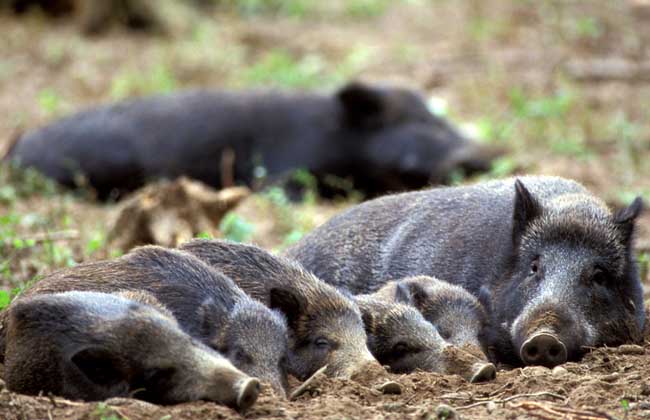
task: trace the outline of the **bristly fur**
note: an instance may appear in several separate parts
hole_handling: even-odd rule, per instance
[[[643,206],[640,198],[624,209],[613,214],[605,204],[577,182],[557,177],[539,176],[524,176],[469,185],[390,195],[355,206],[336,216],[307,235],[285,253],[324,281],[353,293],[368,293],[379,289],[386,281],[421,275],[434,276],[464,287],[475,296],[488,296],[491,316],[489,336],[496,341],[489,346],[500,351],[499,360],[516,364],[525,322],[536,322],[527,315],[538,313],[536,307],[555,304],[566,319],[567,330],[557,333],[566,337],[569,358],[580,357],[581,347],[637,341],[645,320],[640,282],[632,247],[635,221]],[[615,332],[611,325],[617,325],[621,332]],[[511,343],[503,341],[509,334]]]
[[[326,363],[329,371],[332,375],[346,375],[360,363],[369,363],[372,359],[366,345],[366,338],[360,311],[353,301],[330,285],[324,283],[297,263],[289,259],[275,256],[264,250],[255,246],[215,240],[203,240],[197,239],[182,245],[180,249],[194,255],[232,278],[246,293],[270,307],[281,310],[288,320],[290,353],[293,352],[292,373],[304,379]],[[323,354],[316,344],[319,338],[326,338],[331,345],[330,350]]]

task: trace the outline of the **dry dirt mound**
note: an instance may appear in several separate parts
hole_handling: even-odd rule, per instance
[[[554,370],[538,367],[500,371],[495,381],[479,384],[469,384],[458,376],[433,374],[420,372],[408,375],[379,374],[372,372],[352,380],[344,380],[321,377],[313,382],[304,393],[293,401],[280,400],[268,390],[264,391],[254,406],[244,417],[251,418],[319,419],[326,418],[371,418],[452,419],[454,415],[472,419],[523,418],[590,420],[634,418],[650,418],[650,345],[646,344],[645,348],[638,346],[625,346],[609,349],[595,349],[580,363],[568,363]],[[199,402],[164,407],[128,399],[112,399],[102,403],[80,403],[47,396],[35,397],[19,395],[3,389],[0,393],[0,418],[10,420],[49,419],[108,419],[113,415],[115,419],[214,419],[239,417],[238,413],[213,403]],[[388,381],[394,381],[400,385],[382,393],[380,386]],[[294,388],[300,384],[293,382]]]

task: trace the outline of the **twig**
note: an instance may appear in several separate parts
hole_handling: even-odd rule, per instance
[[[65,230],[61,231],[47,232],[35,234],[31,236],[25,237],[24,240],[31,241],[35,243],[39,243],[55,241],[72,240],[80,238],[79,231],[75,230]]]
[[[518,408],[522,408],[527,411],[540,410],[554,417],[548,417],[540,413],[528,413],[531,415],[546,420],[553,420],[559,418],[570,420],[614,420],[614,418],[606,414],[594,411],[577,410],[567,407],[552,405],[531,401],[525,401],[520,403],[513,403],[510,407],[515,409]]]
[[[502,399],[496,399],[486,400],[467,405],[465,406],[457,407],[456,410],[464,410],[480,406],[490,404],[488,403],[503,404],[512,401],[516,399],[527,398],[540,397],[545,396],[562,400],[566,402],[566,398],[558,394],[553,393],[549,392],[537,392],[539,393],[523,394],[518,394]]]
[[[297,398],[307,391],[309,387],[313,384],[314,381],[324,374],[327,369],[327,364],[314,373],[311,377],[306,380],[299,386],[290,394],[289,399],[291,402]]]

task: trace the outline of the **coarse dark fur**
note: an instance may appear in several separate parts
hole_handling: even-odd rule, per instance
[[[56,18],[69,15],[76,15],[83,32],[88,35],[98,34],[109,29],[112,23],[120,23],[131,29],[164,32],[164,26],[156,11],[155,3],[150,0],[0,0],[0,10],[4,8],[10,9],[14,14],[22,14],[38,8],[47,15]]]
[[[234,284],[232,280],[188,253],[155,246],[144,246],[136,249],[117,259],[85,263],[50,274],[22,294],[18,300],[32,296],[74,290],[112,293],[129,291],[134,292],[144,291],[150,294],[170,311],[182,329],[223,354],[244,372],[268,382],[282,394],[287,388],[286,358],[287,354],[287,327],[283,316],[252,299]]]
[[[328,366],[327,373],[334,376],[349,376],[372,363],[377,363],[367,348],[366,337],[360,311],[353,301],[332,287],[322,282],[293,261],[275,256],[266,251],[254,246],[215,240],[194,240],[180,246],[182,250],[193,254],[230,277],[248,294],[272,308],[281,310],[286,315],[289,332],[289,361],[290,373],[304,380],[324,365]]]
[[[75,291],[32,296],[19,299],[11,304],[6,313],[7,343],[4,365],[4,380],[11,391],[35,395],[44,392],[72,399],[101,400],[116,396],[137,398],[156,403],[171,404],[202,399],[216,401],[238,408],[246,408],[256,400],[258,391],[256,379],[250,388],[250,377],[238,370],[222,356],[183,332],[174,319],[152,306],[115,294]],[[129,294],[133,298],[142,298],[144,294]],[[150,302],[156,298],[150,297],[143,300]]]
[[[87,110],[52,123],[40,129],[24,134],[11,150],[9,157],[41,172],[67,186],[89,185],[103,198],[130,191],[155,178],[174,178],[185,175],[219,188],[230,183],[257,186],[287,178],[294,170],[304,168],[317,175],[323,194],[331,195],[342,190],[327,180],[333,175],[351,180],[354,188],[370,196],[391,191],[417,188],[445,181],[453,170],[461,170],[469,173],[487,169],[494,153],[463,137],[447,122],[429,112],[423,100],[415,93],[406,89],[377,87],[352,82],[333,95],[263,92],[192,91],[137,99]]]
[[[556,177],[533,176],[480,183],[473,185],[392,195],[367,202],[347,210],[315,230],[285,253],[317,276],[332,284],[355,293],[374,292],[388,280],[419,275],[435,276],[464,287],[476,296],[487,295],[491,303],[492,325],[499,328],[491,331],[488,339],[499,360],[511,364],[522,363],[519,352],[522,343],[545,324],[567,347],[568,360],[577,360],[585,346],[615,345],[640,340],[644,319],[641,286],[632,247],[635,220],[642,208],[640,197],[628,207],[613,213],[604,204],[576,182]]]
[[[406,373],[418,370],[442,373],[459,374],[469,381],[481,381],[493,378],[494,372],[486,374],[486,364],[474,355],[467,353],[460,357],[455,357],[453,363],[449,363],[449,350],[453,345],[442,338],[435,326],[426,320],[417,309],[409,305],[387,301],[382,295],[376,294],[358,295],[353,298],[361,311],[368,339],[368,346],[372,354],[382,365],[387,366],[395,373]],[[455,349],[455,356],[466,352],[459,347]]]

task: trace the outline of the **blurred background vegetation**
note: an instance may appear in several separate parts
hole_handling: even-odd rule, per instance
[[[0,151],[18,133],[90,106],[136,96],[188,88],[247,88],[304,89],[328,92],[351,78],[416,88],[426,96],[433,112],[451,119],[471,137],[504,148],[507,152],[482,179],[525,173],[554,174],[578,179],[614,206],[629,203],[638,193],[650,201],[650,166],[644,162],[650,154],[650,6],[646,0],[346,0],[317,1],[303,0],[159,0],[152,3],[166,30],[161,34],[136,33],[114,24],[101,34],[85,37],[73,16],[52,19],[36,9],[17,17],[4,10],[0,15]],[[47,271],[91,259],[119,255],[106,244],[107,226],[116,206],[96,203],[77,193],[64,192],[32,171],[19,171],[0,165],[0,285],[8,292],[0,295],[0,307],[15,293]],[[302,235],[343,208],[362,199],[357,195],[346,201],[324,202],[311,192],[302,203],[290,203],[281,189],[273,188],[251,197],[220,222],[223,235],[233,240],[252,241],[276,251],[298,240]],[[641,218],[638,244],[645,278],[650,254],[650,217]],[[309,188],[310,174],[298,172],[296,176]],[[456,183],[470,182],[458,173]]]

